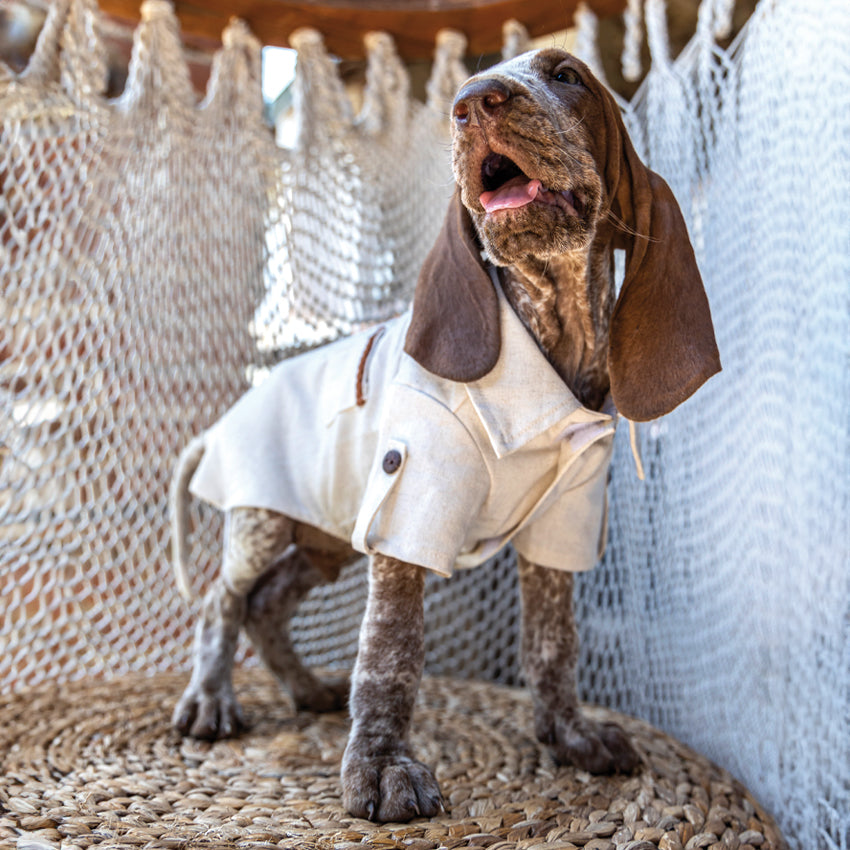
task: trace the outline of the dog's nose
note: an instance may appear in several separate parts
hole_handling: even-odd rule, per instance
[[[453,113],[456,120],[461,123],[467,122],[474,110],[479,109],[486,115],[493,115],[505,103],[511,98],[511,92],[507,85],[496,78],[485,78],[470,82],[461,89],[454,102]]]

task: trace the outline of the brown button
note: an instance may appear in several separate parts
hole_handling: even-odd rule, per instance
[[[390,449],[385,455],[383,459],[382,467],[385,473],[392,474],[396,472],[401,465],[402,459],[400,452],[395,449]]]

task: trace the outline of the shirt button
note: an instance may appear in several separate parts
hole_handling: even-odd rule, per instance
[[[402,459],[400,452],[395,449],[391,449],[384,455],[382,466],[384,472],[388,474],[392,474],[396,472],[401,465]]]

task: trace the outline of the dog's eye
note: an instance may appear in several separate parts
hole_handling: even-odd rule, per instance
[[[583,85],[582,80],[578,72],[573,69],[574,68],[565,68],[557,69],[554,74],[554,80],[558,82],[570,85]]]

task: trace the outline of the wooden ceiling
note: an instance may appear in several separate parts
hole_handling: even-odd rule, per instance
[[[468,55],[483,55],[499,52],[502,44],[502,24],[513,17],[524,24],[533,38],[570,27],[579,0],[173,0],[185,42],[200,45],[220,42],[221,34],[231,17],[241,18],[265,45],[288,46],[290,33],[307,25],[321,31],[329,51],[344,59],[359,59],[364,55],[363,34],[380,29],[393,35],[399,54],[407,60],[426,59],[433,55],[436,32],[443,28],[458,29],[468,38]],[[99,0],[99,5],[106,13],[128,21],[138,21],[140,0]],[[588,5],[600,18],[620,13],[625,8],[625,0],[587,0]]]

